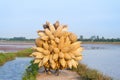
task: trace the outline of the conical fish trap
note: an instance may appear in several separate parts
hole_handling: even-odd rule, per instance
[[[84,50],[83,49],[81,46],[81,42],[79,41],[77,41],[77,36],[73,33],[68,31],[68,27],[65,25],[60,25],[60,24],[57,20],[55,24],[50,24],[52,23],[46,22],[47,23],[43,25],[44,30],[43,28],[43,30],[39,30],[38,33],[39,37],[35,40],[36,47],[33,47],[34,51],[30,56],[33,56],[34,58],[34,63],[38,63],[40,68],[42,66],[43,66],[47,68],[54,69],[61,69],[70,68],[74,67],[77,68],[78,62],[78,61],[82,59],[82,54],[80,53]]]

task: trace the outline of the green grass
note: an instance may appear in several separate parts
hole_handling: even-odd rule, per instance
[[[33,61],[33,60],[30,62],[31,64],[26,70],[22,78],[22,80],[36,80],[36,75],[38,74],[38,70],[39,70],[38,64],[34,64]]]
[[[6,62],[14,59],[17,57],[27,57],[33,52],[32,49],[29,48],[29,49],[22,50],[17,52],[12,52],[4,53],[0,53],[0,65],[2,65]]]
[[[104,75],[98,71],[93,69],[88,68],[85,64],[79,63],[77,68],[72,68],[72,71],[74,71],[78,73],[80,75],[81,79],[79,80],[83,79],[81,80],[112,80],[112,78],[108,76]]]
[[[29,49],[22,50],[15,53],[17,57],[27,57],[34,51],[32,49],[28,48]]]
[[[13,53],[6,54],[2,53],[0,53],[0,65],[2,65],[6,62],[10,60],[11,60],[15,59],[16,55]]]

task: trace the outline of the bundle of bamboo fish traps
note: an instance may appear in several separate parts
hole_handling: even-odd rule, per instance
[[[78,62],[78,61],[82,59],[82,54],[80,53],[84,50],[83,49],[81,46],[81,42],[79,41],[77,41],[77,36],[73,33],[68,31],[68,27],[69,26],[65,25],[60,24],[57,20],[54,24],[50,24],[52,23],[46,22],[47,23],[43,25],[44,30],[43,28],[43,30],[39,30],[38,33],[39,37],[35,40],[36,47],[33,47],[34,51],[30,56],[33,56],[34,58],[34,63],[38,63],[39,68],[40,67],[43,66],[48,69],[54,69],[52,70],[59,69],[71,68],[73,67],[77,68]]]

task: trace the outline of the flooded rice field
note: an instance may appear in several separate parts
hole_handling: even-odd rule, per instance
[[[120,80],[120,68],[119,70],[120,64],[120,57],[119,59],[120,55],[120,45],[108,44],[85,44],[81,45],[83,46],[85,50],[83,52],[83,60],[81,62],[87,65],[91,68],[96,69],[104,74],[108,75],[112,77],[116,80]],[[29,63],[31,59],[32,58],[17,58],[14,60],[10,61],[6,63],[2,66],[0,66],[0,80],[21,80],[23,74],[25,70],[29,64]],[[27,48],[29,48],[35,45],[33,44],[9,44],[3,45],[5,44],[0,44],[0,50],[4,52],[15,51],[21,50]]]

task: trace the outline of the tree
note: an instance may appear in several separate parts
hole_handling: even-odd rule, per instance
[[[91,36],[90,40],[93,42],[96,38],[96,36]]]
[[[83,40],[83,35],[80,35],[80,40]]]

